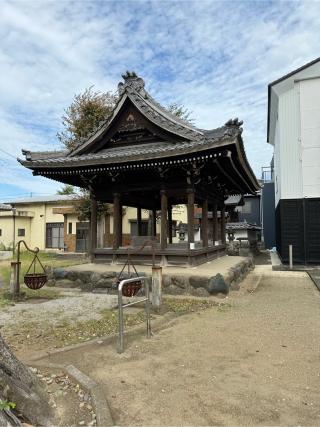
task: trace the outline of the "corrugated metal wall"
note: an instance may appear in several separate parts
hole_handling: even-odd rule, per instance
[[[296,86],[292,89],[279,96],[279,128],[280,150],[280,168],[281,190],[280,199],[293,199],[302,197],[302,172],[300,154],[299,130],[300,126],[299,111],[299,86],[295,85]]]
[[[301,151],[302,163],[303,185],[303,197],[320,197],[320,78],[310,79],[299,82],[300,90],[300,106],[301,128]]]
[[[320,264],[320,199],[313,199],[290,200],[281,200],[278,205],[276,211],[276,230],[277,250],[283,262],[288,264],[289,260],[289,245],[293,245],[293,259],[294,263],[311,264],[313,263]]]

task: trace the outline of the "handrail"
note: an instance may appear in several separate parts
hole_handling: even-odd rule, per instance
[[[143,276],[142,277],[137,277],[133,278],[125,279],[121,281],[118,287],[118,321],[119,331],[118,352],[121,353],[124,351],[124,324],[123,309],[130,306],[145,302],[146,319],[147,327],[147,338],[151,338],[151,332],[150,309],[150,300],[149,285],[147,281],[146,282],[147,278]],[[138,280],[142,281],[144,285],[145,294],[145,298],[135,301],[122,305],[122,298],[123,294],[122,293],[123,287],[127,284],[132,283]]]

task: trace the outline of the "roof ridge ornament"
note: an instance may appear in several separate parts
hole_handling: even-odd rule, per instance
[[[227,136],[231,136],[236,132],[237,132],[242,135],[243,129],[241,126],[243,125],[243,121],[241,119],[239,122],[239,119],[237,117],[233,119],[229,119],[225,124],[225,127],[227,127],[226,131],[223,133]]]
[[[229,119],[225,124],[225,126],[232,126],[239,127],[243,125],[243,121],[241,119],[239,122],[239,120],[237,117],[233,119]]]
[[[122,82],[119,83],[118,86],[119,95],[121,96],[124,92],[126,88],[132,89],[139,92],[143,90],[144,90],[145,84],[144,80],[140,77],[133,71],[126,71],[126,73],[122,74],[122,78],[124,79],[124,83]]]

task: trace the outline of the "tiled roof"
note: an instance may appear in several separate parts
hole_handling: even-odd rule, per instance
[[[57,157],[53,151],[51,158],[48,152],[42,159],[41,153],[36,153],[36,157],[33,153],[28,153],[29,160],[20,162],[26,164],[36,167],[40,167],[57,165],[61,167],[64,166],[87,164],[88,162],[105,164],[114,163],[144,159],[157,158],[168,156],[182,155],[187,153],[211,148],[220,143],[230,143],[232,139],[229,130],[224,127],[217,129],[212,135],[210,139],[206,139],[175,143],[163,142],[142,143],[134,145],[119,147],[116,146],[101,150],[97,153],[93,153],[74,156],[62,155],[62,153]],[[233,132],[233,139],[237,137],[237,132]]]
[[[231,195],[226,199],[224,203],[228,206],[236,206],[240,204],[240,202],[243,206],[243,196],[241,195]]]
[[[71,194],[69,195],[58,195],[40,196],[21,198],[15,199],[11,199],[7,201],[5,201],[5,203],[9,203],[13,205],[18,204],[23,204],[40,203],[44,203],[70,201],[74,200],[77,198],[75,194]]]
[[[7,211],[12,209],[12,207],[10,205],[2,203],[0,203],[0,211]]]
[[[252,188],[259,188],[246,157],[241,136],[242,130],[242,122],[237,119],[229,120],[224,126],[210,130],[199,129],[171,113],[154,100],[145,89],[144,81],[134,73],[127,72],[123,77],[125,81],[118,84],[119,97],[116,106],[108,119],[101,122],[97,129],[70,152],[63,150],[59,151],[33,152],[23,150],[25,160],[17,159],[21,164],[33,170],[38,170],[42,168],[64,168],[82,166],[120,164],[138,161],[184,156],[202,151],[233,145],[237,146],[236,155],[243,164],[243,170],[253,184]],[[146,118],[149,123],[155,125],[159,131],[160,137],[155,136],[157,132],[153,134],[158,140],[148,142],[134,143],[125,146],[112,142],[111,138],[104,142],[104,137],[110,129],[115,120],[123,112],[122,108],[127,100]]]
[[[227,230],[237,230],[242,229],[246,230],[248,229],[257,230],[261,230],[261,227],[257,226],[257,225],[245,222],[236,222],[232,223],[227,223],[226,226]]]

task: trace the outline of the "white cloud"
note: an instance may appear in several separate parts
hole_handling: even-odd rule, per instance
[[[255,171],[260,176],[260,167],[269,163],[272,150],[266,143],[267,84],[273,80],[319,55],[320,33],[320,10],[318,2],[215,2],[211,1],[139,2],[3,1],[1,5],[0,26],[1,47],[0,52],[0,148],[18,156],[21,148],[38,149],[59,148],[55,137],[63,110],[71,101],[74,94],[93,84],[100,90],[114,90],[122,72],[132,68],[145,78],[148,88],[153,96],[165,104],[174,101],[180,102],[193,111],[198,127],[209,128],[218,127],[231,117],[238,117],[244,120],[244,136],[247,155]],[[27,191],[42,192],[54,191],[57,185],[50,181],[31,177],[29,172],[0,152],[0,166],[6,161],[6,168],[0,168],[0,182],[9,184],[14,175],[16,185]]]

